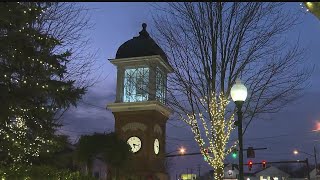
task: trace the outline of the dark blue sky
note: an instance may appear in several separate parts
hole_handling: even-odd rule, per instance
[[[107,60],[114,58],[117,50],[120,45],[134,36],[137,36],[143,22],[148,23],[148,29],[152,27],[152,8],[151,3],[109,3],[96,2],[92,3],[81,3],[91,9],[92,21],[95,25],[94,29],[89,32],[92,38],[92,49],[98,50],[97,65],[101,65],[102,77],[107,77],[88,90],[88,94],[82,100],[86,103],[81,102],[77,108],[73,108],[63,116],[66,125],[59,131],[65,134],[71,135],[72,140],[76,140],[81,134],[96,132],[113,131],[114,127],[114,119],[112,113],[105,109],[106,104],[113,102],[115,98],[116,68]],[[267,115],[265,119],[259,119],[253,122],[248,129],[245,135],[244,146],[263,147],[267,147],[267,150],[260,151],[256,151],[256,158],[252,161],[259,161],[263,159],[270,161],[301,159],[307,158],[303,155],[294,156],[292,152],[295,148],[312,153],[313,146],[316,146],[320,153],[320,134],[316,132],[312,132],[320,118],[320,21],[310,13],[301,13],[302,24],[300,24],[287,35],[287,38],[296,40],[300,35],[300,44],[307,49],[306,54],[309,60],[305,63],[315,64],[315,70],[310,80],[310,86],[304,92],[304,96],[287,106],[280,112],[276,114]],[[172,122],[167,123],[167,149],[169,153],[181,146],[186,147],[188,152],[197,152],[197,146],[194,142],[190,129],[182,123]],[[178,157],[172,160],[172,175],[178,174],[182,172],[186,172],[186,168],[193,168],[195,173],[198,164],[201,164],[202,173],[210,168],[203,160],[201,156]],[[286,6],[294,11],[301,11],[300,3],[288,3]],[[229,158],[229,162],[237,162]],[[311,163],[313,163],[311,156],[310,158]]]

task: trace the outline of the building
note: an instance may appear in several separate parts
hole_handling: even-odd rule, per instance
[[[224,179],[227,180],[236,180],[238,176],[239,173],[238,166],[234,164],[225,164],[224,169]],[[214,178],[213,173],[215,172],[212,170],[210,170],[210,171],[206,173],[200,177],[198,178],[201,180],[215,179]]]
[[[226,166],[225,164],[224,171],[224,179],[229,180],[237,179],[237,177],[239,173],[238,167],[235,165],[231,164],[227,164]]]
[[[254,173],[244,173],[244,179],[247,180],[302,180],[305,178],[290,178],[290,175],[274,166],[271,166],[261,170]],[[224,179],[227,180],[234,180],[238,179],[239,172],[238,167],[237,165],[227,164],[226,164],[224,168]],[[207,173],[199,178],[201,180],[213,179],[213,170],[212,170]]]
[[[111,59],[110,62],[117,67],[117,77],[116,98],[115,102],[107,105],[107,108],[112,111],[115,118],[115,131],[119,137],[128,142],[134,155],[131,161],[133,171],[135,175],[128,179],[156,179],[165,180],[169,179],[168,175],[165,171],[165,146],[166,122],[172,111],[166,105],[167,74],[173,71],[164,52],[149,35],[146,29],[147,25],[144,23],[138,36],[127,41],[119,47],[115,59]]]
[[[310,179],[313,180],[320,180],[320,172],[318,172],[317,174],[316,169],[313,169],[310,173]]]
[[[107,164],[108,163],[105,163],[98,155],[97,157],[93,159],[91,167],[92,175],[94,177],[98,179],[99,180],[107,180],[110,175],[111,175],[110,170]]]
[[[290,175],[287,173],[281,170],[274,166],[271,166],[264,169],[255,173],[255,176],[259,178],[259,180],[286,180],[288,179]]]
[[[181,180],[196,180],[197,179],[197,175],[195,174],[181,174],[180,177]]]

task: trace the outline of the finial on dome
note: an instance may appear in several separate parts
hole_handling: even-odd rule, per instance
[[[146,30],[147,24],[146,23],[142,23],[142,26],[143,30]]]
[[[142,23],[142,27],[143,29],[139,32],[140,36],[149,37],[149,35],[146,29],[147,25],[146,23]]]

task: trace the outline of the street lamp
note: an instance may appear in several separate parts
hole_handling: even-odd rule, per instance
[[[314,155],[311,154],[303,151],[297,150],[297,149],[292,152],[296,155],[300,153],[302,153],[312,157],[314,157],[315,161],[315,167],[317,175],[318,173],[318,169],[317,165],[318,167],[317,162],[317,158],[316,149],[314,145]]]
[[[179,150],[180,154],[184,154],[185,152],[186,151],[184,147],[181,147]]]
[[[240,180],[244,180],[243,171],[243,143],[242,124],[242,117],[243,113],[241,109],[243,104],[246,99],[247,95],[247,88],[241,83],[240,79],[237,79],[236,82],[231,89],[231,96],[236,105],[237,109],[237,112],[238,120],[236,123],[237,127],[238,125],[238,130],[239,148],[239,178]]]
[[[183,147],[180,147],[180,148],[171,152],[165,154],[166,157],[176,156],[174,155],[169,155],[175,152],[179,152],[179,155],[184,155],[186,151],[187,150]]]

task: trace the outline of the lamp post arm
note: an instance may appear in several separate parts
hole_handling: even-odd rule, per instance
[[[306,152],[298,150],[300,151],[297,152],[302,153],[308,155],[312,157],[315,157],[315,155],[310,154]]]
[[[165,153],[165,155],[168,155],[178,151],[180,150],[174,150],[176,151],[172,151],[168,153]]]

